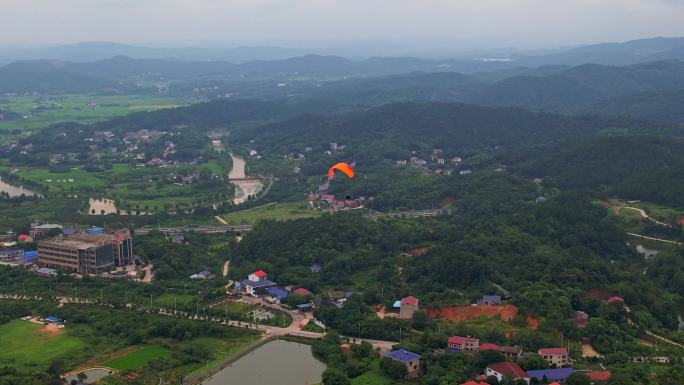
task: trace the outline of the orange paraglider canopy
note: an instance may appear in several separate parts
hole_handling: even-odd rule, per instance
[[[335,172],[335,170],[338,170],[344,173],[349,179],[353,178],[355,174],[353,168],[349,164],[345,163],[337,163],[330,168],[328,172],[328,180],[333,179]]]

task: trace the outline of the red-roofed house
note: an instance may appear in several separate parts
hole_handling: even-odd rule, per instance
[[[492,343],[487,342],[482,344],[479,347],[479,351],[491,350],[496,351],[500,351],[500,346]]]
[[[610,304],[611,303],[620,302],[624,303],[624,299],[620,297],[616,296],[615,296],[608,298],[606,301],[606,303]]]
[[[526,372],[516,364],[512,362],[501,362],[499,363],[491,364],[487,366],[486,371],[486,376],[495,376],[501,382],[505,376],[512,379],[524,379],[529,385],[530,379]]]
[[[479,339],[468,337],[457,336],[453,336],[448,338],[447,345],[448,349],[454,351],[458,352],[462,351],[467,352],[474,352],[478,350],[479,346]]]
[[[588,377],[589,377],[593,385],[605,384],[609,381],[612,375],[611,371],[591,371],[589,372],[585,372],[584,374]]]
[[[681,216],[677,218],[677,223],[682,226],[684,226],[684,216]]]
[[[298,288],[293,291],[293,293],[299,295],[304,296],[308,296],[314,294],[308,290],[304,288]]]
[[[468,382],[460,384],[461,385],[480,385],[482,384],[474,381],[468,381]]]
[[[399,318],[406,319],[411,319],[416,310],[418,310],[418,299],[412,296],[407,296],[409,297],[402,298],[400,304],[400,314]]]
[[[555,365],[557,368],[563,367],[569,364],[568,349],[560,347],[562,348],[543,348],[539,349],[538,354],[542,356],[547,362],[551,366]]]
[[[258,271],[251,273],[248,277],[249,280],[253,282],[257,282],[261,280],[266,278],[266,273],[262,270],[258,270]]]
[[[30,235],[25,234],[21,234],[18,236],[18,240],[20,243],[27,242],[32,242],[32,237],[31,239]]]

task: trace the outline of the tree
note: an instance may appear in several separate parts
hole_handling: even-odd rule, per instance
[[[565,383],[567,385],[591,385],[591,381],[589,377],[587,377],[584,373],[576,372],[571,375],[568,378]]]
[[[434,323],[428,316],[426,312],[422,310],[418,310],[413,315],[411,327],[417,330],[424,331],[433,327]]]
[[[526,354],[517,360],[518,365],[523,369],[527,371],[530,370],[536,370],[545,369],[548,367],[548,363],[541,355],[534,353]]]
[[[340,370],[336,368],[330,368],[326,369],[322,376],[322,381],[323,385],[350,385],[351,383],[349,379],[345,373]]]
[[[473,362],[473,366],[476,371],[481,372],[489,365],[493,363],[501,362],[506,361],[506,357],[501,353],[496,351],[490,350],[485,350],[483,351],[479,351],[474,357]]]
[[[88,377],[86,373],[85,372],[81,372],[77,374],[77,379],[78,377],[79,382],[84,383]]]
[[[395,361],[387,357],[383,357],[380,362],[380,368],[384,374],[393,379],[397,380],[405,378],[407,374],[407,368],[403,363]]]

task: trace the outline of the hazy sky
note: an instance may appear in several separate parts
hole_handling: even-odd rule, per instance
[[[620,41],[643,37],[662,36],[684,36],[684,0],[0,0],[0,44],[49,44],[96,40],[151,44],[246,43],[261,44],[295,42],[374,40],[396,41],[429,39],[471,42],[487,47],[513,45],[521,47],[545,47],[603,41]]]

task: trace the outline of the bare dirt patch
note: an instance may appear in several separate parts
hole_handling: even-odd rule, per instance
[[[38,329],[38,332],[42,334],[55,335],[60,334],[64,332],[64,329],[62,329],[58,328],[56,324],[52,323],[49,323],[42,328]]]
[[[439,318],[453,322],[468,321],[481,316],[498,317],[505,321],[511,321],[518,313],[518,308],[513,305],[503,305],[499,306],[449,306],[437,308],[428,308],[427,313],[430,318]]]

